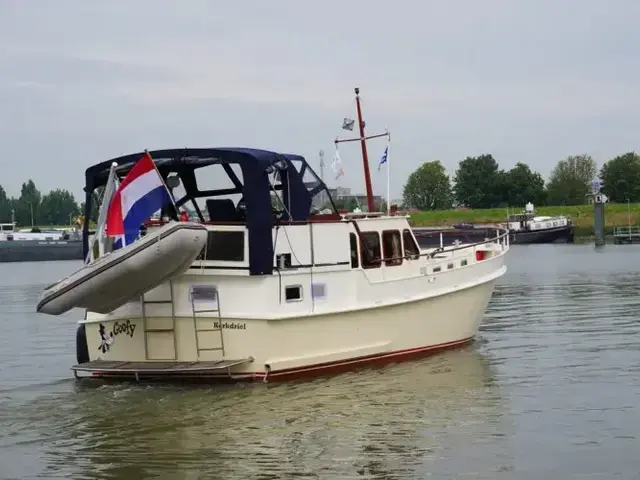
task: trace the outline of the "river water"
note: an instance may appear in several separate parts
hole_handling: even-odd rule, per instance
[[[59,318],[34,314],[35,301],[44,286],[78,267],[76,262],[1,264],[0,287],[0,479],[64,478],[69,479],[298,479],[566,479],[570,478],[635,479],[640,477],[640,246],[607,246],[599,251],[588,245],[513,246],[508,260],[509,270],[498,285],[476,342],[470,347],[418,361],[305,382],[208,387],[76,383],[69,369],[75,359],[74,339],[78,310]]]

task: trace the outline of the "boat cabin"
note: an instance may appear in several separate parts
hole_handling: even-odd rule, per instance
[[[0,223],[0,241],[9,241],[13,240],[13,235],[15,231],[15,223]]]
[[[275,268],[302,268],[314,266],[347,265],[370,268],[400,264],[405,253],[410,258],[419,254],[417,243],[405,217],[383,217],[376,213],[344,215],[338,213],[328,189],[302,156],[245,148],[211,148],[149,151],[175,202],[146,224],[147,230],[166,221],[183,219],[186,209],[190,209],[190,220],[208,225],[208,241],[198,263],[212,269],[244,271],[251,275],[271,275]],[[116,174],[122,179],[144,153],[136,153],[97,164],[86,170],[86,187],[85,215],[89,215],[106,183],[112,163],[117,162]],[[89,228],[86,222],[83,233],[85,259],[88,253]],[[359,226],[365,221],[377,230],[363,232]],[[351,253],[345,246],[351,244]],[[321,198],[327,203],[319,204]]]

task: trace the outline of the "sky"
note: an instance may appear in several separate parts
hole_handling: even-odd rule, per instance
[[[638,59],[640,4],[637,0],[535,0],[454,0],[447,2],[427,0],[365,0],[308,2],[289,0],[245,0],[239,3],[219,0],[137,0],[29,2],[22,0],[1,0],[0,7],[0,183],[10,196],[18,196],[21,184],[31,177],[41,191],[66,187],[81,201],[85,168],[110,158],[147,149],[219,146],[244,146],[303,154],[319,173],[318,151],[325,151],[325,183],[365,191],[359,144],[342,144],[340,150],[346,174],[337,181],[330,167],[335,139],[356,134],[341,130],[343,117],[355,118],[354,86],[360,87],[367,134],[391,131],[389,167],[392,198],[400,198],[408,175],[424,161],[440,160],[452,176],[461,159],[490,152],[504,169],[522,160],[547,178],[557,161],[574,154],[591,154],[600,165],[613,156],[636,149],[640,140],[640,63]],[[374,193],[385,195],[387,171],[376,168],[386,140],[372,140],[368,144]]]

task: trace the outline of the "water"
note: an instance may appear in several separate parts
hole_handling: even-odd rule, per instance
[[[217,387],[144,386],[133,384],[76,384],[69,370],[75,359],[75,311],[59,318],[36,315],[33,308],[43,286],[77,268],[76,262],[1,264],[0,286],[0,478],[145,479],[409,479],[531,479],[562,478],[635,479],[640,477],[640,407],[640,246],[608,246],[598,252],[591,246],[542,245],[512,247],[508,273],[499,283],[475,345],[420,361],[299,383]]]

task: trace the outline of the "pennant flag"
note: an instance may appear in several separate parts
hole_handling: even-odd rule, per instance
[[[340,176],[344,174],[343,165],[342,161],[340,157],[337,145],[336,144],[336,149],[332,164],[332,168],[336,175],[335,179],[337,180]]]
[[[342,129],[352,131],[354,127],[355,121],[355,120],[347,118],[344,118],[343,122]]]
[[[113,196],[109,205],[106,224],[106,234],[116,238],[113,249],[120,248],[132,243],[138,236],[141,224],[153,214],[172,201],[170,194],[149,153],[147,151],[144,156],[135,164],[120,184]]]

